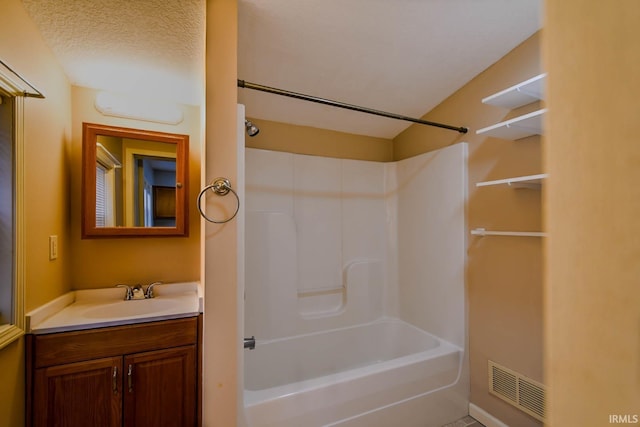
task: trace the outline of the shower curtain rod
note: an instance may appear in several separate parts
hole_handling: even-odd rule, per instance
[[[257,90],[265,92],[294,98],[346,109],[395,119],[407,121],[419,124],[437,127],[456,131],[460,133],[467,133],[468,129],[464,127],[459,127],[418,119],[406,116],[377,110],[322,98],[271,87],[245,81],[238,79],[237,82],[238,87]]]

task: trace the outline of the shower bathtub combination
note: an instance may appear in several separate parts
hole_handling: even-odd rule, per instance
[[[255,335],[255,349],[244,351],[244,424],[248,427],[378,426],[437,427],[467,415],[469,386],[466,345],[464,286],[466,175],[467,144],[463,143],[393,163],[383,163],[316,157],[253,149],[246,149],[245,336]]]
[[[245,406],[251,425],[281,426],[342,425],[347,421],[367,420],[387,405],[413,399],[430,397],[437,403],[442,398],[437,394],[456,384],[461,371],[462,355],[461,349],[397,319],[388,318],[362,325],[265,342],[246,355]],[[332,424],[340,419],[343,424]],[[375,425],[369,422],[362,425]]]

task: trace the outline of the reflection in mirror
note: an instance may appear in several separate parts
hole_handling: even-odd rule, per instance
[[[176,148],[174,144],[102,135],[98,135],[96,145],[96,227],[147,227],[160,226],[175,227]],[[159,217],[154,210],[154,206],[161,206],[166,208]],[[153,191],[155,187],[166,188],[164,192]]]
[[[149,235],[186,235],[186,183],[188,179],[186,172],[186,151],[188,143],[188,136],[95,125],[84,123],[83,164],[83,237]]]

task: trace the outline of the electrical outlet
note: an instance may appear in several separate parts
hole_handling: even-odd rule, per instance
[[[56,235],[51,235],[53,236],[49,236],[49,260],[53,260],[57,259],[58,255],[58,236]]]

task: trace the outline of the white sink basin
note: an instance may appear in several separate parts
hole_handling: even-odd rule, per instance
[[[196,316],[202,312],[202,296],[197,282],[183,282],[177,283],[157,285],[154,289],[156,298],[123,301],[124,291],[115,287],[111,288],[80,290],[70,292],[27,314],[26,318],[29,332],[37,334],[68,331],[129,324]]]
[[[84,317],[92,319],[104,319],[140,316],[160,315],[175,306],[176,302],[171,299],[160,299],[154,298],[152,299],[147,299],[124,301],[124,300],[117,302],[92,306],[86,309],[83,314]]]

